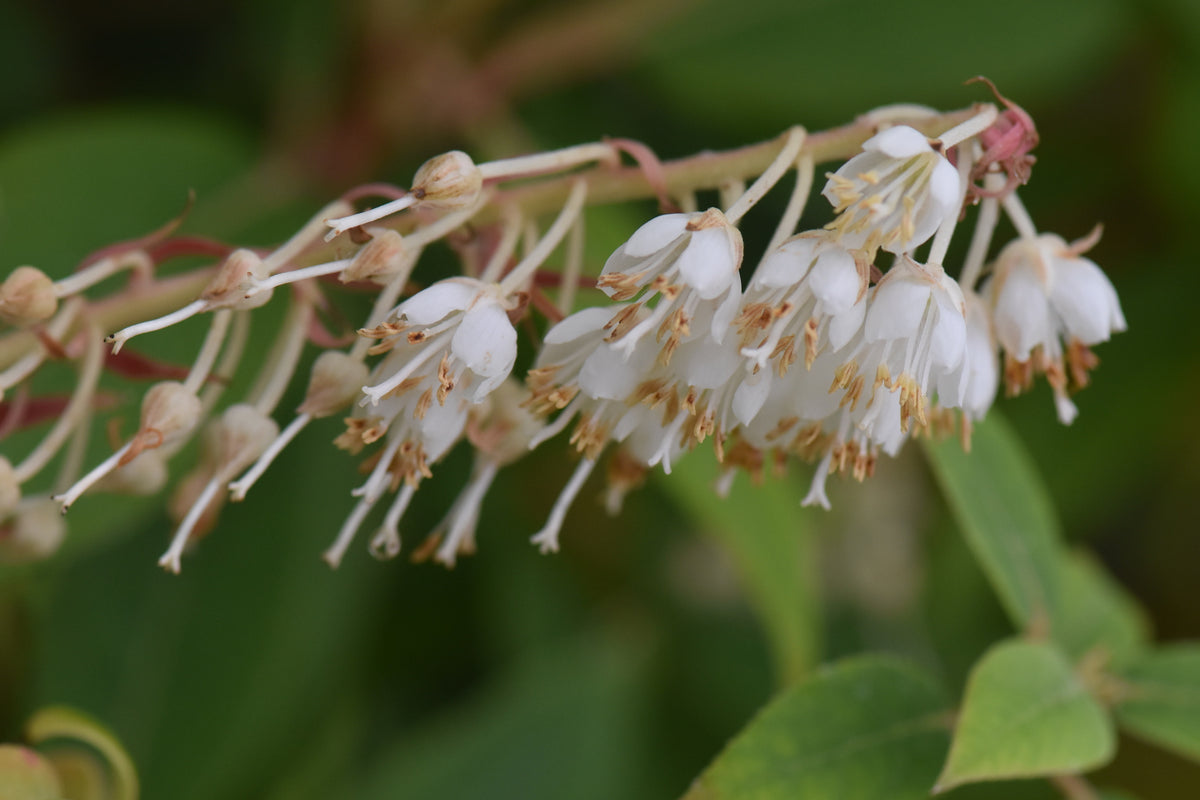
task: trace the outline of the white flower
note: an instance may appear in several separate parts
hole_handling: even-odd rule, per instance
[[[871,251],[880,248],[897,254],[911,251],[929,239],[960,199],[960,181],[955,167],[932,147],[924,135],[908,126],[896,126],[881,132],[864,143],[863,152],[848,161],[830,177],[823,193],[840,216],[826,227],[836,232],[844,247]]]
[[[992,306],[996,335],[1007,354],[1006,379],[1010,393],[1018,393],[1030,386],[1034,372],[1044,372],[1053,389],[1060,421],[1068,425],[1078,413],[1067,391],[1087,384],[1087,371],[1096,363],[1088,347],[1108,340],[1112,334],[1127,329],[1115,289],[1097,265],[1056,235],[1044,234],[1034,239],[1021,238],[1011,243],[998,255],[992,279],[984,290]],[[1064,369],[1064,341],[1067,364]]]
[[[999,382],[999,367],[996,340],[992,330],[990,315],[982,299],[974,292],[964,291],[964,298],[966,313],[966,340],[962,362],[956,371],[943,373],[937,384],[938,403],[943,406],[961,408],[968,421],[973,422],[981,420],[990,408],[996,395]]]
[[[375,405],[391,393],[404,390],[405,383],[436,368],[439,404],[445,403],[451,391],[473,403],[480,401],[509,375],[516,357],[517,336],[507,314],[513,304],[496,285],[465,278],[452,278],[441,281],[418,293],[395,308],[385,323],[373,329],[360,331],[361,335],[382,339],[373,349],[374,353],[391,351],[384,368],[376,370],[376,377],[384,377],[378,383],[362,388],[366,400]]]
[[[810,368],[819,351],[827,347],[838,350],[846,345],[862,324],[865,306],[862,301],[868,288],[869,266],[822,233],[795,236],[766,256],[754,273],[737,321],[739,331],[745,344],[742,355],[751,360],[747,367],[756,373],[772,359],[776,359],[779,373],[783,375],[802,349],[806,366]]]
[[[965,306],[961,290],[939,265],[923,265],[902,257],[881,280],[871,293],[860,343],[838,370],[837,380],[855,408],[868,380],[873,384],[867,399],[868,410],[857,425],[870,432],[872,426],[889,418],[879,416],[887,403],[878,403],[880,386],[891,390],[899,407],[901,431],[907,431],[912,420],[924,428],[928,423],[926,412],[930,394],[944,375],[955,373],[961,364],[966,343]],[[894,439],[893,435],[883,436],[873,435],[877,439]]]
[[[631,308],[630,315],[656,294],[661,296],[651,312],[634,324],[627,320],[613,326],[611,340],[619,342],[619,351],[628,358],[642,337],[654,330],[659,342],[666,338],[659,355],[661,363],[668,363],[676,347],[691,335],[691,325],[700,306],[708,306],[712,321],[707,330],[718,343],[722,341],[736,312],[741,290],[739,271],[743,251],[741,235],[717,208],[702,213],[662,215],[646,223],[609,257],[596,285],[617,301],[631,300],[644,290],[645,294]]]

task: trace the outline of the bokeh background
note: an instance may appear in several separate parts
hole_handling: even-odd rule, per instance
[[[1089,548],[1144,606],[1161,641],[1200,637],[1200,419],[1197,402],[1195,227],[1200,214],[1200,4],[1192,0],[1012,0],[1008,3],[754,0],[564,1],[545,0],[111,2],[0,0],[0,266],[31,263],[63,276],[91,249],[155,229],[198,195],[184,230],[255,246],[279,242],[323,203],[358,182],[405,182],[425,157],[456,147],[485,159],[619,135],[643,140],[665,158],[768,139],[795,122],[814,130],[842,123],[878,104],[906,101],[953,109],[987,97],[964,80],[983,73],[1033,114],[1043,135],[1033,179],[1021,195],[1041,228],[1075,239],[1103,221],[1106,235],[1092,254],[1117,285],[1131,330],[1097,349],[1102,363],[1070,429],[1057,425],[1047,388],[997,404],[1032,453],[1070,539]],[[160,501],[99,497],[77,504],[64,550],[47,564],[0,571],[0,740],[19,740],[22,720],[45,703],[71,703],[108,724],[133,753],[148,798],[674,798],[786,679],[729,540],[773,526],[794,535],[793,659],[813,665],[860,651],[894,651],[932,666],[957,693],[974,658],[1012,630],[950,521],[915,447],[865,485],[833,485],[834,512],[798,508],[809,470],[799,464],[758,491],[743,483],[719,513],[704,498],[708,454],[692,456],[678,482],[653,479],[615,520],[601,513],[599,480],[588,485],[569,519],[562,554],[544,558],[528,545],[570,469],[565,444],[552,443],[501,475],[486,504],[478,554],[453,569],[373,560],[358,546],[335,573],[317,558],[349,509],[354,463],[329,445],[336,422],[301,440],[186,562],[179,578],[154,566],[171,528]],[[1102,780],[1150,799],[1200,795],[1200,768],[1124,738]],[[405,525],[410,549],[448,508],[470,465],[457,451],[421,491]],[[591,268],[654,211],[651,205],[596,210],[588,217]],[[747,220],[748,255],[762,251],[781,192]],[[1047,797],[1037,784],[951,792],[950,797]],[[145,345],[165,358],[195,346],[187,331]],[[256,314],[254,342],[265,348],[280,308]],[[141,388],[113,385],[131,403]]]

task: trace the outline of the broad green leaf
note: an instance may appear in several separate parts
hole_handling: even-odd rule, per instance
[[[950,753],[936,788],[940,791],[968,782],[1080,772],[1103,764],[1113,755],[1115,744],[1111,719],[1078,679],[1065,655],[1055,645],[1012,640],[993,647],[980,661],[970,677]]]
[[[1191,759],[1200,761],[1200,644],[1188,643],[1168,646],[1148,654],[1122,671],[1121,678],[1127,685],[1127,692],[1115,708],[1117,720],[1123,729]]]
[[[808,513],[799,506],[802,495],[790,481],[771,481],[756,487],[739,475],[726,499],[716,495],[713,486],[718,476],[716,460],[705,451],[680,460],[669,476],[659,482],[660,489],[676,500],[681,511],[718,541],[731,554],[746,583],[746,590],[762,617],[782,683],[797,679],[813,668],[818,650],[817,568],[815,548],[805,524]]]
[[[737,736],[696,781],[683,800],[799,800],[833,798],[926,798],[948,741],[949,707],[942,693],[927,674],[912,665],[889,658],[871,656],[842,662],[821,670],[812,679],[788,688],[778,696]]]
[[[1082,550],[1063,558],[1061,570],[1062,589],[1061,622],[1054,638],[1076,659],[1100,649],[1110,664],[1123,665],[1143,651],[1150,639],[1146,617],[1136,603],[1094,557]]]
[[[58,768],[67,796],[104,797],[113,800],[138,800],[139,784],[136,768],[122,744],[105,726],[74,709],[63,707],[48,707],[37,712],[27,723],[27,737],[32,744],[41,745]],[[79,759],[78,747],[81,743],[101,757],[102,766],[89,753],[79,761],[79,768],[66,767]],[[63,765],[58,764],[58,748],[67,748],[62,755]],[[85,778],[78,784],[71,780],[72,776]]]
[[[604,800],[629,796],[636,784],[630,769],[642,747],[637,732],[644,706],[636,678],[640,662],[633,649],[612,641],[579,641],[528,657],[488,688],[390,745],[363,773],[360,786],[348,786],[332,795],[360,800],[431,800],[452,797],[458,800],[557,800],[563,798]]]
[[[1025,630],[1045,632],[1052,629],[1059,601],[1058,548],[1058,525],[1049,500],[1034,465],[1010,427],[994,413],[974,430],[970,453],[965,453],[957,440],[923,441],[931,466],[963,534],[1015,624]]]
[[[0,786],[4,791],[6,800],[60,800],[63,796],[59,780],[49,761],[33,750],[18,745],[0,744]]]

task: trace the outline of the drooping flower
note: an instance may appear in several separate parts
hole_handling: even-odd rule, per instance
[[[372,329],[359,331],[361,335],[382,340],[370,352],[389,352],[389,356],[376,371],[377,384],[362,387],[366,400],[377,406],[383,397],[400,391],[407,381],[435,367],[438,381],[437,398],[441,405],[452,392],[477,403],[508,376],[515,361],[518,338],[507,313],[515,303],[495,285],[467,278],[450,278],[437,283],[401,303],[382,324]]]
[[[736,312],[742,289],[738,275],[743,249],[740,233],[717,208],[702,213],[662,215],[643,225],[608,258],[596,285],[614,300],[624,301],[642,297],[627,308],[625,317],[614,317],[610,340],[618,343],[618,350],[628,358],[644,335],[654,331],[662,347],[658,359],[666,365],[680,343],[691,335],[691,324],[701,305],[710,306],[711,326],[707,329],[718,343],[722,341]],[[655,294],[659,297],[651,312],[635,322],[631,319]]]
[[[1070,425],[1078,412],[1068,393],[1088,384],[1088,371],[1098,362],[1088,348],[1127,328],[1114,287],[1098,266],[1058,236],[1044,233],[1036,238],[1021,238],[1007,245],[997,258],[992,279],[984,289],[992,307],[997,338],[1006,352],[1005,378],[1010,395],[1029,389],[1034,373],[1044,373],[1052,387],[1060,421]]]
[[[911,127],[895,125],[864,142],[863,152],[852,158],[831,174],[823,193],[839,216],[825,227],[835,232],[844,248],[873,251],[879,248],[898,254],[911,251],[929,239],[961,197],[958,171],[944,156],[933,148],[925,136]]]

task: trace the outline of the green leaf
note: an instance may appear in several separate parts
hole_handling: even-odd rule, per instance
[[[374,800],[441,798],[501,800],[603,799],[630,796],[637,784],[630,769],[642,747],[637,731],[645,705],[636,680],[641,660],[632,647],[605,640],[585,640],[527,657],[515,670],[479,694],[392,744],[367,770],[361,787],[346,787],[330,796]]]
[[[935,792],[975,781],[1075,773],[1099,766],[1111,758],[1115,745],[1111,719],[1076,677],[1066,656],[1054,645],[1013,640],[993,647],[978,663],[969,680],[952,747]]]
[[[930,464],[961,530],[1014,623],[1025,631],[1044,632],[1058,628],[1052,621],[1057,617],[1060,592],[1058,569],[1058,523],[1036,468],[1010,427],[995,413],[975,429],[969,453],[965,453],[957,440],[923,441]]]
[[[1200,642],[1167,646],[1148,654],[1125,669],[1120,677],[1127,683],[1127,693],[1115,708],[1116,718],[1123,729],[1190,759],[1200,761]]]
[[[1079,550],[1064,559],[1061,566],[1062,594],[1061,623],[1055,637],[1070,655],[1077,659],[1093,651],[1102,651],[1110,664],[1118,665],[1127,663],[1144,651],[1150,638],[1147,619],[1139,606],[1090,554]]]
[[[702,529],[717,539],[733,558],[746,584],[746,590],[763,620],[782,684],[804,676],[814,665],[818,651],[819,610],[817,596],[818,581],[815,546],[804,525],[808,513],[798,506],[802,495],[790,481],[771,481],[761,486],[752,486],[739,475],[727,498],[719,497],[712,488],[718,476],[716,460],[708,452],[699,452],[676,463],[671,475],[658,482],[660,489],[677,501],[680,510]]]
[[[757,800],[823,798],[925,798],[947,745],[948,702],[929,676],[914,666],[884,657],[865,657],[835,664],[810,680],[787,689],[773,701],[726,748],[692,786],[684,800]]]

